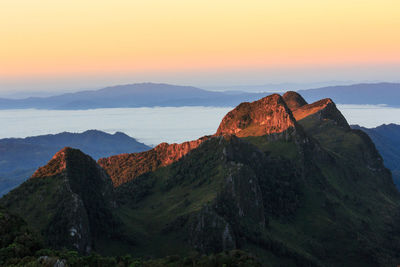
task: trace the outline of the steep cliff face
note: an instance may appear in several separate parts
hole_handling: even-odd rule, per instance
[[[72,148],[65,148],[55,154],[48,164],[38,169],[28,181],[0,200],[4,206],[10,207],[34,226],[41,232],[50,246],[57,248],[67,247],[75,249],[83,253],[91,252],[95,240],[109,231],[113,224],[110,209],[113,203],[112,188],[111,180],[104,170],[96,164],[94,160],[80,151]],[[17,197],[28,192],[30,193],[24,198]]]
[[[399,190],[400,190],[400,132],[400,125],[392,124],[384,124],[375,128],[367,128],[356,125],[351,125],[351,128],[360,130],[368,134],[368,135],[373,141],[377,149],[382,156],[384,161],[385,166],[391,170],[393,177],[394,182]]]
[[[145,152],[128,154],[122,154],[100,159],[98,163],[101,167],[105,169],[112,179],[114,186],[119,186],[124,183],[128,182],[141,175],[148,172],[153,171],[160,167],[166,166],[177,161],[204,142],[210,138],[206,136],[199,139],[179,144],[174,144],[162,143],[155,147],[155,148]]]
[[[130,241],[133,246],[129,248],[134,251],[150,246],[156,251],[165,251],[161,246],[160,240],[173,243],[179,243],[178,247],[194,248],[205,253],[209,253],[237,248],[243,248],[248,241],[253,239],[265,229],[271,216],[284,216],[292,214],[299,208],[298,201],[299,193],[296,187],[299,176],[289,170],[296,169],[290,165],[285,165],[285,171],[280,174],[276,173],[282,165],[268,157],[254,145],[235,136],[222,136],[211,138],[189,154],[178,161],[161,169],[143,175],[116,188],[118,207],[116,211],[125,223],[123,231],[129,232],[134,229],[136,239]],[[140,216],[145,213],[148,218],[152,218],[150,224]],[[289,180],[294,183],[288,185]]]
[[[251,103],[246,102],[241,104],[227,114],[223,119],[215,135],[233,134],[239,137],[254,136],[259,136],[276,133],[280,133],[292,128],[296,128],[296,122],[290,110],[281,96],[277,94],[274,94]]]

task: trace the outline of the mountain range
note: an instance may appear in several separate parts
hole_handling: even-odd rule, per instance
[[[253,101],[264,96],[266,93],[247,93],[243,91],[229,91],[221,92],[209,91],[194,87],[151,83],[139,83],[108,87],[98,90],[70,93],[48,97],[33,97],[22,99],[12,99],[0,98],[0,109],[26,109],[30,108],[43,109],[56,109],[71,110],[105,108],[151,107],[159,106],[163,107],[167,106],[171,107],[188,106],[221,106],[228,107],[235,106],[244,101]],[[399,106],[400,90],[400,84],[396,83],[375,83],[371,84],[360,84],[337,86],[324,87],[316,89],[310,89],[297,91],[307,100],[313,102],[324,97],[328,97],[340,104],[385,104],[391,106]]]
[[[242,93],[213,92],[189,86],[179,86],[166,84],[146,83],[132,84],[107,87],[99,90],[70,93],[48,97],[34,97],[23,99],[0,99],[0,109],[24,109],[28,108],[47,109],[62,109],[66,110],[102,108],[117,108],[138,107],[171,106],[175,107],[180,106],[232,106],[244,101],[253,100],[259,98],[262,94],[240,92]]]
[[[328,97],[332,99],[337,103],[343,104],[374,105],[386,105],[394,107],[399,107],[400,105],[399,99],[400,99],[400,83],[363,83],[361,84],[334,86],[323,87],[316,89],[300,90],[297,92],[309,101],[316,101],[323,97]]]
[[[95,252],[103,255],[109,266],[119,264],[127,266],[122,255],[131,254],[134,258],[151,259],[165,257],[164,264],[180,262],[180,266],[193,266],[202,254],[210,261],[202,266],[223,266],[217,255],[223,255],[225,266],[239,266],[235,260],[247,261],[249,266],[257,265],[254,260],[265,266],[393,266],[400,264],[400,194],[393,182],[390,171],[384,166],[382,157],[367,134],[360,130],[352,129],[331,99],[325,99],[309,104],[296,92],[288,92],[282,96],[274,94],[250,103],[242,103],[227,114],[214,134],[180,144],[163,143],[145,152],[117,155],[94,160],[80,150],[67,147],[57,152],[47,164],[37,169],[30,179],[0,199],[3,217],[18,216],[43,242],[41,246],[31,241],[28,249],[16,236],[14,241],[3,242],[0,255],[2,263],[30,263],[51,258],[78,267],[77,262],[99,260],[96,256],[83,256]]]
[[[110,134],[96,130],[89,130],[82,133],[71,133],[67,132],[23,138],[12,138],[0,139],[0,196],[6,193],[30,177],[37,168],[43,165],[58,151],[66,146],[77,148],[86,153],[95,159],[107,156],[124,153],[140,152],[152,148],[121,132],[117,132],[114,134]]]

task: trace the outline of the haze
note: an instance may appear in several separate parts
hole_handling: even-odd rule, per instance
[[[306,83],[337,80],[366,81],[397,81],[400,68],[400,21],[398,17],[400,2],[395,0],[370,1],[318,0],[250,1],[190,1],[172,0],[126,1],[122,0],[72,1],[61,0],[57,1],[3,0],[0,6],[0,92],[31,90],[63,91],[104,87],[108,85],[147,81],[194,85],[204,87],[291,82]]]

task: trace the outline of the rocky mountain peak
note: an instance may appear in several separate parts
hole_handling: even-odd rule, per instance
[[[305,105],[292,111],[295,118],[298,121],[310,116],[318,117],[319,120],[326,120],[328,119],[334,121],[337,125],[345,128],[350,130],[350,127],[345,118],[337,108],[334,102],[330,98],[326,98],[313,103]]]
[[[49,237],[45,240],[51,247],[58,248],[65,246],[69,248],[73,248],[82,253],[89,253],[96,244],[95,242],[100,235],[112,233],[113,225],[113,217],[110,211],[114,204],[112,183],[110,178],[107,174],[91,157],[76,149],[65,147],[56,153],[50,161],[44,166],[39,168],[30,179],[26,182],[21,190],[24,191],[24,188],[35,188],[38,184],[46,190],[38,190],[26,189],[42,200],[41,204],[45,209],[49,211],[51,223],[39,230]],[[23,212],[29,214],[29,207],[28,211]],[[55,206],[57,211],[53,212]]]
[[[282,97],[289,109],[290,109],[293,111],[299,108],[308,104],[301,95],[296,92],[292,91],[287,91]]]
[[[254,136],[259,136],[276,133],[280,133],[291,128],[295,128],[296,122],[290,110],[287,106],[283,98],[278,94],[274,94],[250,103],[246,102],[241,104],[227,114],[223,119],[215,135],[233,134],[239,137]]]
[[[73,150],[77,150],[69,147],[64,147],[64,148],[57,152],[47,164],[37,169],[31,178],[48,177],[53,176],[59,174],[64,171],[67,167],[67,162],[68,154],[72,153]]]

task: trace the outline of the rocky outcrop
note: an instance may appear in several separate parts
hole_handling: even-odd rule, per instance
[[[72,148],[66,147],[59,151],[58,151],[46,165],[39,168],[35,171],[31,178],[40,178],[54,176],[59,174],[65,170],[67,162],[66,155],[71,149]]]
[[[198,250],[206,253],[223,251],[237,248],[236,247],[236,242],[232,227],[224,218],[217,214],[213,208],[206,205],[196,216],[190,226],[190,244]]]
[[[288,107],[292,112],[297,109],[308,104],[301,95],[293,91],[287,91],[282,97]]]
[[[320,121],[327,120],[331,120],[335,122],[339,126],[347,129],[351,129],[345,118],[337,108],[335,104],[331,99],[327,98],[328,99],[323,99],[314,103],[302,106],[292,111],[295,118],[298,121],[311,116],[318,119]]]
[[[296,122],[290,110],[281,96],[277,94],[273,94],[251,103],[246,102],[241,104],[227,114],[223,119],[215,135],[228,135],[232,134],[239,137],[258,136],[284,132],[290,128],[296,128]]]
[[[114,186],[119,186],[145,173],[156,170],[157,168],[165,166],[177,161],[186,155],[191,151],[210,138],[210,136],[206,136],[196,140],[182,143],[180,144],[174,144],[162,143],[150,150],[145,152],[128,154],[122,154],[105,158],[99,159],[98,164],[107,171],[111,178]]]
[[[233,136],[222,136],[208,141],[204,146],[213,144],[222,153],[220,157],[223,163],[222,168],[225,174],[220,190],[213,201],[206,205],[190,220],[189,227],[190,243],[197,249],[205,253],[220,251],[235,248],[240,248],[250,240],[257,240],[258,236],[268,225],[270,217],[291,217],[299,207],[299,187],[298,183],[299,177],[291,163],[285,164],[272,160],[268,157],[255,146],[237,137]]]

